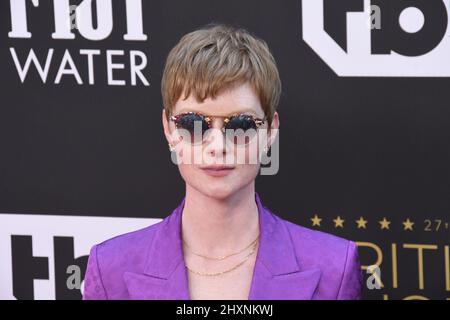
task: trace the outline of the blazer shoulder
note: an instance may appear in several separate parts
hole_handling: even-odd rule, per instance
[[[83,299],[119,299],[127,296],[127,290],[122,278],[125,271],[140,271],[144,266],[148,250],[154,238],[156,232],[162,224],[160,221],[147,227],[113,237],[95,245],[91,248],[86,271]]]
[[[355,254],[356,248],[356,244],[352,241],[332,234],[317,230],[310,229],[287,220],[280,218],[288,231],[295,249],[298,262],[302,269],[309,269],[318,268],[327,273],[338,274],[343,272],[346,266],[349,257]]]
[[[357,246],[355,242],[332,234],[307,228],[289,221],[282,219],[288,230],[296,251],[297,261],[302,269],[312,269],[317,268],[321,270],[321,285],[318,290],[323,298],[330,299],[361,299],[362,278],[362,274]]]
[[[338,251],[342,253],[347,251],[348,247],[353,241],[347,239],[336,235],[318,230],[311,229],[284,219],[280,218],[287,227],[294,243],[297,245],[305,246],[306,245],[312,248],[319,249],[319,253],[328,252],[334,252]]]
[[[103,265],[107,265],[111,263],[117,262],[118,257],[121,257],[126,260],[132,256],[143,256],[147,251],[146,249],[150,246],[157,231],[162,225],[164,220],[162,220],[149,226],[113,237],[95,245],[99,262]]]

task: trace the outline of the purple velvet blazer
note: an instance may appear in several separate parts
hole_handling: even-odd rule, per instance
[[[362,275],[355,243],[323,232],[311,230],[290,222],[279,217],[262,204],[259,196],[255,191],[255,198],[259,211],[260,233],[260,242],[257,254],[249,296],[249,300],[266,300],[361,299]],[[93,246],[90,253],[84,284],[84,299],[156,299],[189,300],[188,279],[182,251],[181,232],[181,217],[185,198],[167,218],[146,228],[122,235]]]

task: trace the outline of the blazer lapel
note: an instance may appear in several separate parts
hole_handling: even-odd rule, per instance
[[[124,273],[124,279],[129,293],[130,299],[161,300],[190,300],[188,287],[187,274],[184,262],[181,239],[181,216],[185,201],[184,197],[179,206],[165,219],[161,222],[162,224],[157,231],[147,254],[147,260],[144,268],[143,273],[128,272]]]
[[[316,268],[312,269],[302,269],[298,260],[294,245],[286,226],[280,218],[275,215],[266,207],[262,204],[258,194],[256,192],[255,197],[258,206],[260,222],[260,242],[257,255],[251,287],[249,296],[249,300],[308,300],[312,298],[320,279],[321,274],[321,270]]]
[[[293,244],[285,224],[267,208],[262,205],[259,195],[255,192],[255,200],[258,205],[260,229],[260,242],[255,263],[249,296],[249,300],[275,300],[279,299],[294,300],[302,300],[311,299],[317,287],[321,273],[319,269],[302,270],[299,265]],[[180,204],[162,223],[161,227],[157,231],[147,254],[147,260],[143,273],[125,272],[123,277],[129,293],[130,299],[189,300],[188,278],[183,256],[181,236],[181,217],[185,199],[184,197]]]

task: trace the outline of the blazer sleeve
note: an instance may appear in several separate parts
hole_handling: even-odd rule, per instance
[[[83,300],[106,300],[107,296],[106,291],[103,285],[102,279],[98,262],[98,258],[97,253],[98,245],[96,245],[91,248],[84,280],[84,285]]]
[[[360,300],[362,295],[362,287],[363,277],[361,268],[360,264],[358,251],[356,243],[350,240],[347,250],[347,254],[346,261],[342,278],[341,283],[337,297],[338,300]]]

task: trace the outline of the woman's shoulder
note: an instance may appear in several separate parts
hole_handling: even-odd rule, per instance
[[[162,224],[162,220],[147,227],[137,230],[119,235],[92,246],[89,256],[85,279],[84,289],[85,293],[82,299],[103,299],[108,298],[106,292],[113,295],[108,297],[119,298],[126,296],[126,288],[121,280],[125,271],[138,272],[144,268],[148,248],[152,242],[157,231]]]
[[[304,270],[319,269],[321,272],[321,285],[319,290],[326,298],[330,292],[334,292],[336,296],[331,295],[329,298],[346,299],[361,299],[361,290],[363,283],[363,279],[357,246],[355,242],[326,232],[311,229],[280,218],[287,229],[294,247],[296,257],[300,268]],[[331,288],[339,288],[336,290],[331,290]]]
[[[314,267],[321,267],[322,269],[326,269],[343,266],[347,263],[349,259],[354,258],[358,259],[357,245],[354,241],[325,232],[319,230],[315,230],[295,223],[285,219],[278,217],[286,227],[289,233],[299,261],[305,268]]]
[[[317,247],[322,250],[328,250],[345,249],[350,244],[351,240],[329,233],[323,231],[317,230],[300,225],[285,219],[280,218],[288,229],[291,235],[294,242],[299,245],[305,245]]]
[[[144,228],[121,234],[94,245],[92,249],[95,249],[96,253],[102,260],[107,262],[108,260],[113,261],[119,256],[124,257],[134,255],[142,255],[145,251],[144,249],[149,247],[157,231],[163,224],[164,220],[155,223]]]

